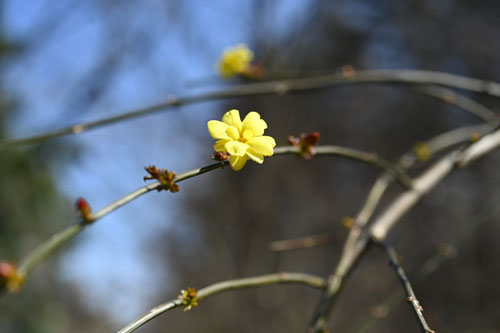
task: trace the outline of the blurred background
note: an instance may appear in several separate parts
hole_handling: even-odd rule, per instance
[[[21,137],[165,101],[170,95],[185,96],[227,87],[240,81],[218,79],[215,66],[224,48],[246,42],[270,75],[307,75],[313,72],[334,72],[346,64],[358,69],[429,69],[500,81],[500,2],[447,0],[229,1],[94,0],[36,1],[4,0],[0,2],[1,17],[0,34],[0,133],[3,139]],[[341,224],[342,216],[355,215],[380,171],[360,163],[332,158],[301,159],[285,156],[267,159],[261,167],[251,162],[237,174],[228,168],[184,182],[178,194],[152,192],[99,221],[35,270],[22,291],[0,298],[0,332],[113,332],[156,305],[176,297],[187,286],[201,288],[217,281],[281,271],[298,271],[328,277],[337,263],[347,231]],[[206,121],[220,118],[228,109],[237,108],[244,114],[255,109],[263,116],[279,146],[286,144],[286,135],[320,131],[322,144],[336,144],[378,153],[395,161],[415,144],[447,130],[479,122],[466,112],[404,88],[386,85],[349,85],[320,91],[199,103],[40,144],[0,152],[0,259],[16,261],[57,231],[78,220],[72,204],[79,195],[87,199],[95,211],[143,185],[144,166],[151,164],[181,172],[211,163],[213,141],[206,130]],[[499,154],[490,154],[467,169],[457,171],[432,191],[389,235],[404,260],[404,265],[423,306],[430,326],[438,332],[500,332],[499,241]],[[212,297],[190,312],[171,312],[142,327],[138,332],[304,332],[321,292],[288,285],[234,292]],[[403,296],[395,296],[394,306],[381,306],[400,286],[382,251],[373,247],[347,281],[328,324],[331,332],[419,332],[418,326]],[[272,241],[326,233],[333,242],[317,248],[278,253],[269,250]],[[483,96],[467,94],[495,110],[500,101]],[[392,198],[401,191],[396,185],[387,195]]]

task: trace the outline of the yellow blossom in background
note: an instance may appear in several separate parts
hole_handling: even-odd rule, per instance
[[[242,122],[238,110],[233,109],[229,111],[223,116],[222,121],[212,120],[207,123],[208,129],[211,136],[217,140],[213,148],[219,152],[224,152],[230,154],[229,162],[232,169],[237,171],[243,168],[249,158],[257,163],[262,164],[265,156],[272,156],[274,152],[273,149],[276,145],[274,138],[262,135],[267,127],[266,123],[257,112],[249,112]]]
[[[414,145],[413,149],[415,154],[420,161],[424,162],[429,160],[432,156],[432,151],[430,147],[427,144],[423,142],[418,142]]]
[[[222,76],[228,78],[232,76],[244,74],[246,73],[254,56],[252,51],[244,44],[240,44],[230,48],[226,49],[223,54],[218,66],[218,69],[221,75]]]

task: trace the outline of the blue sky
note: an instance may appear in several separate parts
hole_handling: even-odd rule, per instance
[[[11,116],[10,136],[19,137],[164,101],[168,95],[188,95],[196,92],[186,86],[187,81],[214,76],[215,63],[224,48],[239,43],[251,43],[252,15],[252,1],[185,1],[177,8],[159,0],[119,2],[109,10],[97,1],[12,1],[6,1],[4,12],[4,28],[8,37],[34,46],[6,67],[3,76],[7,92],[21,103]],[[212,140],[206,131],[206,121],[220,117],[224,111],[218,102],[210,102],[185,107],[179,112],[161,113],[99,129],[75,137],[58,140],[69,140],[80,149],[81,154],[77,161],[69,165],[52,164],[54,177],[60,190],[71,202],[81,195],[98,209],[143,185],[144,166],[154,164],[181,172],[210,163]],[[177,195],[155,192],[143,197],[101,220],[83,233],[64,254],[60,267],[61,276],[67,281],[81,286],[83,299],[95,313],[106,313],[119,325],[125,324],[154,305],[150,300],[155,293],[154,285],[169,279],[164,270],[156,264],[154,253],[144,251],[154,234],[160,229],[177,228],[183,217],[177,207],[194,186],[183,183],[183,190]],[[118,60],[121,65],[106,87],[101,98],[82,109],[73,109],[75,97],[81,92],[82,83],[100,59],[124,44],[123,53]],[[269,29],[277,36],[285,34],[291,20],[299,20],[308,1],[276,1],[269,15]],[[152,50],[145,59],[136,59],[128,53],[135,44],[126,44],[141,28],[152,40]],[[106,34],[110,28],[103,19],[103,12],[123,25],[118,32],[120,38],[112,43]],[[214,80],[211,88],[226,84]],[[165,206],[173,213],[165,217]],[[86,274],[81,275],[84,266]]]

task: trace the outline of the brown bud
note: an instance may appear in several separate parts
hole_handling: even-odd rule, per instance
[[[145,169],[149,174],[142,179],[147,180],[154,179],[158,180],[161,186],[158,186],[157,189],[158,191],[167,190],[172,191],[170,192],[175,193],[180,191],[179,185],[175,184],[175,177],[176,175],[174,171],[169,171],[165,169],[158,169],[155,165],[145,167]]]
[[[297,147],[299,147],[300,143],[300,139],[290,135],[288,137],[287,135],[287,140],[290,145]]]
[[[313,146],[317,144],[319,141],[320,137],[320,133],[315,131],[316,132],[312,132],[306,135],[302,138],[303,144],[310,145],[308,146]]]
[[[356,72],[354,68],[350,65],[345,65],[341,67],[340,70],[341,75],[345,77],[346,78],[351,78],[355,76]]]
[[[302,134],[300,137],[300,151],[302,155],[305,159],[311,159],[315,154],[314,146],[319,142],[320,137],[320,133],[318,132],[312,132],[306,135]]]
[[[229,154],[224,152],[215,151],[212,156],[212,159],[216,161],[225,161],[229,159]]]

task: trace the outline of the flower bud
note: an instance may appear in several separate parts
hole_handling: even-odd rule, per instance
[[[92,211],[91,207],[87,201],[82,197],[81,197],[77,199],[75,204],[77,209],[80,213],[81,218],[84,222],[89,223],[94,221],[94,217],[92,215]]]

